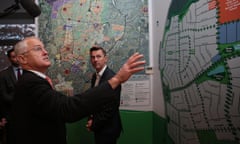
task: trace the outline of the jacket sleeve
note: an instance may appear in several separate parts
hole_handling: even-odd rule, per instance
[[[98,87],[91,89],[88,90],[80,94],[70,97],[72,96],[66,96],[56,91],[49,89],[44,91],[46,91],[46,92],[38,97],[37,98],[35,102],[37,103],[36,108],[38,112],[44,114],[48,114],[48,116],[53,117],[53,119],[61,117],[65,122],[72,122],[77,121],[91,114],[99,111],[103,109],[105,103],[114,100],[114,92],[108,82],[107,82],[102,85]],[[101,96],[96,96],[96,94],[101,94]]]
[[[52,120],[58,120],[60,119],[65,122],[72,122],[77,121],[91,114],[103,109],[104,103],[114,100],[114,91],[108,82],[106,82],[102,85],[88,90],[80,94],[73,96],[67,96],[63,94],[52,89],[46,80],[39,78],[33,77],[35,76],[25,75],[28,77],[23,81],[19,81],[16,89],[15,102],[15,109],[18,111],[22,111],[30,113],[39,117],[47,117]],[[96,94],[101,94],[101,96],[96,96]]]

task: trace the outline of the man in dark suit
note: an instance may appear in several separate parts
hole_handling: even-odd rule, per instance
[[[14,97],[15,87],[15,85],[17,81],[19,75],[21,75],[21,68],[18,63],[16,57],[14,50],[15,49],[11,49],[7,51],[7,56],[11,64],[10,66],[0,72],[0,102],[1,100],[0,107],[0,118],[2,123],[6,123],[3,128],[2,130],[3,132],[3,138],[5,142],[2,143],[6,144],[12,144],[11,140],[13,139],[9,138],[9,137],[11,130],[11,125],[12,105],[12,101]]]
[[[132,55],[116,74],[109,80],[100,85],[85,92],[70,97],[58,92],[53,89],[51,85],[46,79],[46,72],[51,63],[48,56],[48,53],[44,47],[43,43],[37,37],[28,37],[16,44],[15,51],[19,63],[23,69],[23,74],[16,84],[15,96],[13,104],[13,114],[14,132],[13,139],[15,140],[15,144],[66,144],[66,131],[65,122],[75,122],[93,113],[103,110],[105,103],[113,101],[115,98],[115,89],[122,83],[128,80],[131,75],[144,69],[145,61],[140,59],[144,56],[142,54],[136,53]]]
[[[119,137],[122,130],[122,126],[119,109],[120,101],[121,85],[119,85],[115,90],[116,99],[113,101],[105,105],[103,110],[90,116],[86,125],[88,130],[94,132],[95,142],[95,144],[116,144],[117,142],[118,137]],[[114,76],[115,74],[107,65],[107,61],[108,59],[106,53],[106,51],[101,47],[92,47],[90,50],[90,60],[92,65],[96,71],[96,72],[93,76],[91,83],[91,86],[94,87],[108,80]],[[95,96],[98,97],[99,95]]]

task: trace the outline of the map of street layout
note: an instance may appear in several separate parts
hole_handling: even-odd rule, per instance
[[[168,133],[175,143],[194,144],[200,144],[201,136],[210,136],[210,140],[215,141],[219,141],[228,140],[228,143],[237,143],[240,139],[240,111],[239,107],[240,87],[240,66],[239,62],[240,48],[240,31],[236,28],[240,26],[239,17],[234,15],[239,9],[239,3],[234,2],[230,3],[225,1],[214,1],[198,0],[180,4],[179,9],[176,8],[177,1],[173,1],[169,11],[167,22],[165,28],[164,38],[160,47],[160,68],[162,79],[166,107],[166,111],[168,119]],[[226,11],[233,14],[225,16]]]

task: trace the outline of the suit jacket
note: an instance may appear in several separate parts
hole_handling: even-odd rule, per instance
[[[119,137],[122,130],[122,126],[121,119],[119,111],[120,99],[121,89],[121,85],[115,89],[115,101],[113,101],[109,102],[104,105],[104,110],[100,111],[102,112],[94,113],[92,118],[93,120],[92,127],[90,128],[94,131],[95,135],[101,135],[101,136],[105,135],[107,138],[112,137],[115,139]],[[99,85],[101,85],[106,81],[113,77],[115,74],[112,70],[107,67],[102,75],[100,80]],[[96,74],[94,74],[91,83],[91,85],[93,88],[96,80]],[[99,94],[95,96],[98,97],[102,94]]]
[[[8,68],[1,71],[0,74],[0,102],[1,100],[0,109],[0,118],[4,117],[8,119],[10,119],[9,118],[11,114],[12,109],[12,105],[11,104],[14,97],[14,93],[15,85],[17,81],[13,68],[13,66],[9,66]]]
[[[79,120],[95,112],[103,109],[103,105],[104,103],[112,101],[114,98],[115,91],[113,90],[108,82],[103,83],[102,85],[93,89],[85,91],[84,93],[72,96],[66,96],[52,89],[51,85],[46,80],[32,72],[24,70],[21,78],[18,82],[16,86],[16,91],[13,105],[14,117],[13,121],[15,130],[15,135],[13,135],[16,144],[66,144],[66,131],[65,122],[74,122]]]

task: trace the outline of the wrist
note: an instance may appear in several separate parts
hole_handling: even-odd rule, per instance
[[[108,81],[112,88],[113,89],[115,89],[118,85],[122,84],[121,83],[120,79],[116,76],[113,77]]]

